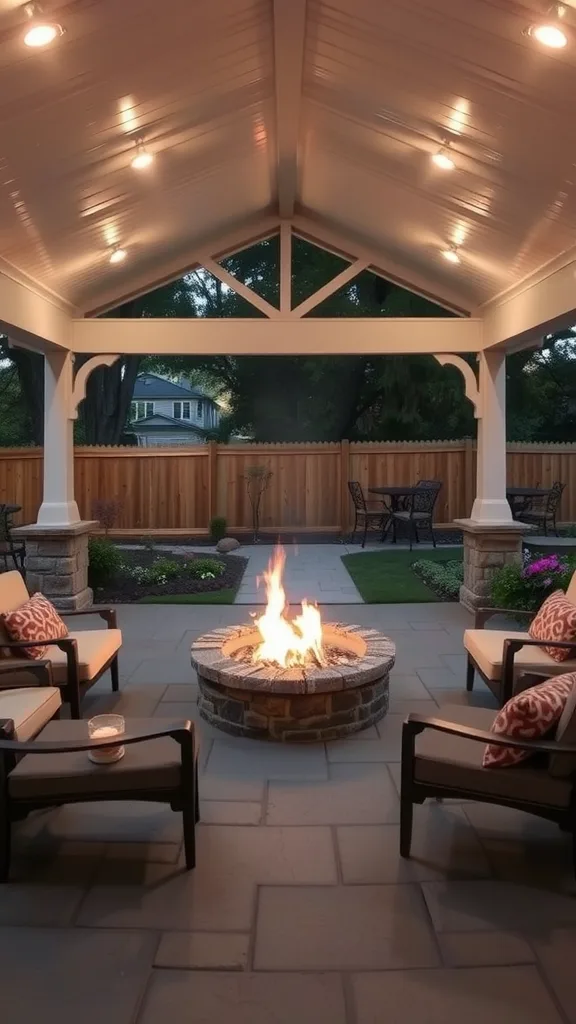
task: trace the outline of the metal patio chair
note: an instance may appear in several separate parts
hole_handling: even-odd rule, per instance
[[[521,512],[519,517],[522,521],[542,529],[546,537],[549,524],[557,537],[558,535],[556,520],[559,506],[566,485],[560,481],[555,481],[547,495],[543,495],[542,498],[535,498],[527,509]]]
[[[357,481],[348,481],[348,488],[354,504],[355,518],[351,539],[354,541],[358,528],[363,526],[362,548],[365,547],[367,534],[369,529],[379,530],[382,538],[385,532],[390,516],[390,511],[384,502],[367,503],[361,484]]]
[[[414,537],[419,544],[420,540],[418,531],[423,528],[428,529],[431,535],[434,548],[436,547],[436,540],[433,527],[433,516],[436,503],[442,485],[441,481],[420,481],[416,484],[418,493],[410,495],[405,509],[391,512],[390,516],[393,534],[393,543],[397,542],[397,522],[408,527],[410,548],[412,550]]]

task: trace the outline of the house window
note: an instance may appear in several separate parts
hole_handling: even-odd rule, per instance
[[[173,418],[176,419],[191,420],[191,405],[190,401],[175,401],[173,404]]]
[[[154,402],[147,401],[145,402],[131,402],[131,412],[132,420],[137,420],[146,418],[154,415]]]
[[[198,400],[197,405],[197,419],[201,419],[203,415],[203,402],[202,400]]]

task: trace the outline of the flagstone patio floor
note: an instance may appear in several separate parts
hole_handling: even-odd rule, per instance
[[[0,889],[0,1014],[5,1024],[79,1024],[445,1024],[450,1021],[477,1024],[576,1024],[576,903],[568,839],[555,826],[520,813],[486,805],[449,801],[416,808],[413,859],[402,862],[398,853],[400,733],[408,711],[431,712],[444,702],[492,702],[480,681],[471,697],[465,694],[462,632],[470,618],[458,605],[377,606],[353,605],[327,608],[329,618],[377,627],[397,642],[397,661],[392,676],[390,713],[382,722],[356,737],[324,745],[290,747],[228,737],[198,720],[195,683],[188,659],[191,640],[214,626],[247,621],[248,606],[121,606],[118,613],[124,636],[120,695],[110,695],[106,677],[85,702],[84,715],[113,708],[127,715],[195,719],[202,739],[200,786],[202,821],[198,829],[198,863],[194,872],[183,871],[180,817],[162,806],[141,804],[78,805],[32,815],[16,829],[13,880]]]

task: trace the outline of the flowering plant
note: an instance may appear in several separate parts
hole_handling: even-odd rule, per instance
[[[522,563],[507,565],[496,571],[492,579],[491,595],[495,606],[499,607],[531,611],[536,611],[550,594],[559,589],[565,591],[576,568],[576,559],[573,555],[563,558],[556,554],[532,556],[526,551]]]

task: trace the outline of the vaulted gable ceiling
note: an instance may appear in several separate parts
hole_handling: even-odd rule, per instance
[[[540,49],[522,32],[544,9],[538,0],[288,0],[48,0],[43,10],[63,25],[66,33],[45,51],[30,51],[22,45],[23,6],[13,0],[0,0],[0,269],[50,288],[85,314],[182,272],[206,256],[236,248],[271,229],[281,216],[296,219],[300,229],[354,257],[360,248],[380,270],[455,307],[469,312],[570,248],[576,237],[576,142],[571,129],[576,111],[576,9],[566,16],[574,29],[573,44],[557,54]],[[156,159],[147,171],[135,172],[129,164],[140,137]],[[449,173],[434,167],[430,157],[447,141],[456,165]],[[112,246],[124,246],[128,256],[120,266],[108,263]],[[460,265],[443,261],[441,249],[459,246]]]

